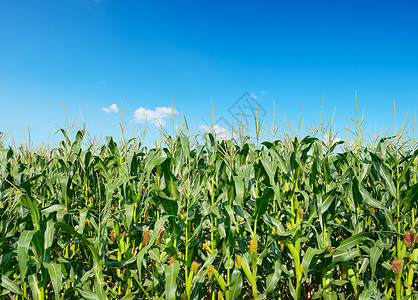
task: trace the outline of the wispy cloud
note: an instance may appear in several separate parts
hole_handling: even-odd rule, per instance
[[[229,130],[219,125],[216,124],[210,127],[206,125],[200,125],[199,128],[200,130],[204,130],[206,132],[211,132],[214,136],[216,140],[225,140],[229,139]]]
[[[118,108],[116,104],[113,104],[108,107],[106,107],[102,108],[103,111],[107,113],[116,113],[118,112]]]
[[[261,94],[267,94],[267,91],[261,90],[263,91],[260,91]]]
[[[134,113],[134,121],[138,123],[144,123],[145,121],[149,122],[148,121],[157,126],[164,126],[165,124],[165,118],[172,116],[172,114],[178,114],[178,112],[174,109],[166,107],[156,107],[155,110],[151,110],[140,107]]]

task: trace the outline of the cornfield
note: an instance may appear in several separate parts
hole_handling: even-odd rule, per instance
[[[412,299],[418,296],[418,241],[416,220],[418,193],[418,151],[416,147],[403,148],[392,142],[396,137],[382,138],[372,147],[360,146],[345,149],[342,140],[330,144],[312,136],[254,143],[248,141],[218,140],[210,133],[205,134],[201,143],[195,143],[185,135],[178,135],[165,147],[148,148],[129,140],[121,147],[109,136],[98,149],[84,146],[85,132],[80,129],[72,139],[62,129],[63,139],[58,146],[44,153],[2,147],[0,154],[0,258],[1,264],[0,299],[300,299]]]

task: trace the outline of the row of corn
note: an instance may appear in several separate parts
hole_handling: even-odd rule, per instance
[[[0,299],[337,299],[412,299],[418,296],[416,219],[418,194],[418,150],[401,150],[383,138],[374,148],[360,147],[354,151],[342,151],[341,142],[328,146],[318,139],[309,136],[301,140],[294,138],[286,145],[279,140],[259,144],[218,141],[210,133],[203,136],[200,144],[194,144],[185,136],[179,136],[165,147],[148,149],[131,141],[121,147],[109,137],[100,149],[86,148],[82,130],[71,139],[63,129],[64,140],[47,155],[23,155],[18,149],[4,148],[0,150]]]

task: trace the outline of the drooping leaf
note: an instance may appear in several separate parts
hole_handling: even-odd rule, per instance
[[[303,272],[306,277],[308,277],[311,262],[314,256],[323,253],[325,249],[324,248],[320,249],[317,249],[310,247],[305,251],[305,253],[302,260],[302,264]]]

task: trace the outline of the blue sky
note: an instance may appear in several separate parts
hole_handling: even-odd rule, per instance
[[[416,2],[370,1],[219,1],[59,0],[49,1],[17,0],[0,2],[0,131],[11,131],[16,140],[22,139],[29,126],[35,143],[64,124],[64,106],[70,121],[81,113],[87,124],[104,136],[118,134],[117,126],[122,119],[121,102],[128,127],[141,125],[145,114],[150,122],[151,137],[156,137],[158,120],[164,120],[166,129],[171,132],[170,106],[174,102],[176,125],[184,114],[192,131],[202,129],[203,120],[209,121],[212,99],[216,118],[223,117],[227,122],[218,126],[226,127],[233,119],[228,110],[245,91],[254,94],[258,102],[266,111],[264,119],[271,123],[273,116],[273,98],[275,103],[277,124],[282,121],[284,115],[296,124],[303,105],[304,128],[318,123],[322,96],[324,105],[323,114],[325,119],[330,118],[335,108],[335,124],[339,129],[346,126],[348,117],[355,117],[355,92],[357,91],[359,108],[367,113],[365,129],[369,133],[393,122],[393,98],[396,104],[399,119],[409,111],[412,118],[418,105],[418,23]],[[118,112],[102,110],[113,104],[117,104]]]

